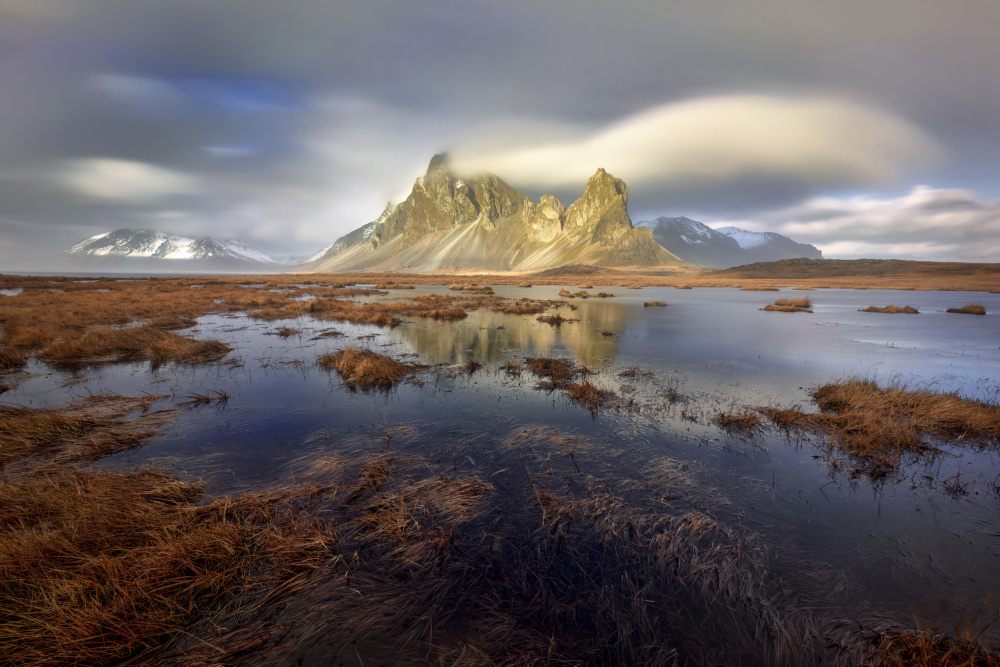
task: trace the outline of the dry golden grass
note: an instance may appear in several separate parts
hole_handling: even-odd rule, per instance
[[[1000,406],[962,398],[952,393],[936,393],[926,390],[910,390],[903,386],[880,387],[872,380],[849,379],[821,386],[812,394],[822,413],[809,414],[793,409],[762,408],[762,412],[779,426],[811,429],[831,434],[830,448],[847,454],[858,462],[858,470],[875,479],[884,476],[898,467],[906,456],[916,457],[934,449],[934,438],[947,438],[951,444],[964,443],[982,446],[997,446],[1000,442]]]
[[[0,468],[24,458],[45,455],[49,461],[63,462],[77,460],[91,460],[142,444],[158,432],[159,428],[174,416],[172,411],[162,411],[134,419],[126,419],[127,415],[139,411],[145,413],[154,402],[165,396],[149,395],[137,398],[110,394],[99,394],[56,408],[33,408],[9,406],[0,406]]]
[[[415,370],[416,366],[404,363],[371,350],[352,346],[332,354],[327,354],[320,357],[317,363],[322,367],[336,370],[350,388],[359,387],[363,390],[392,388]]]
[[[310,568],[324,556],[327,535],[290,514],[279,514],[272,499],[259,495],[194,507],[201,489],[152,470],[123,473],[69,469],[0,482],[0,526],[4,532],[0,553],[0,663],[32,666],[109,664],[160,645],[214,600],[231,600],[249,592],[271,589]]]
[[[662,301],[649,301],[644,303],[644,307],[665,307],[668,305]]]
[[[858,643],[868,643],[871,647],[865,663],[888,667],[1000,667],[1000,651],[990,651],[983,647],[980,635],[959,632],[957,638],[935,630],[908,631],[892,628],[864,631],[858,638]]]
[[[740,431],[749,432],[758,429],[764,424],[764,420],[759,414],[745,410],[740,410],[734,412],[718,414],[713,420],[714,423],[722,428],[733,431]]]
[[[909,306],[899,307],[891,305],[883,307],[870,306],[864,309],[860,309],[859,312],[885,313],[892,314],[917,314],[920,312],[916,308]]]
[[[812,312],[810,309],[812,305],[811,300],[807,298],[799,299],[777,299],[774,304],[769,304],[763,308],[764,311],[773,312]]]
[[[984,306],[977,304],[969,304],[960,308],[950,308],[945,311],[948,313],[970,314],[979,315],[985,315],[986,311]]]
[[[531,372],[538,377],[546,378],[554,386],[560,387],[564,386],[577,375],[578,369],[575,362],[569,359],[546,357],[533,357],[526,359],[526,365]]]
[[[601,407],[606,405],[615,395],[614,391],[599,387],[588,380],[583,380],[579,382],[567,384],[563,389],[566,394],[572,401],[580,403],[593,412],[595,412]]]

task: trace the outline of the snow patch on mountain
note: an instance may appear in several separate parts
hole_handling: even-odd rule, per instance
[[[770,233],[764,232],[754,232],[745,230],[732,226],[716,228],[716,231],[732,238],[744,249],[756,248],[771,242]]]

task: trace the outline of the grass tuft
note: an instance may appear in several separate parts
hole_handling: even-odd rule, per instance
[[[773,312],[811,312],[812,301],[807,298],[801,298],[799,299],[779,299],[763,308],[764,311]]]
[[[396,360],[388,356],[377,353],[369,349],[352,346],[332,354],[327,354],[320,357],[318,363],[321,367],[336,370],[351,389],[357,387],[365,391],[372,389],[389,389],[396,385],[406,376],[414,371],[416,367]]]
[[[864,309],[859,309],[859,312],[885,313],[892,314],[917,314],[920,312],[916,308],[909,306],[900,307],[889,305],[884,307],[870,306]]]
[[[644,307],[665,307],[668,305],[662,301],[649,301],[644,303]]]
[[[948,313],[970,314],[977,315],[985,315],[986,311],[984,306],[977,304],[969,304],[960,308],[950,308],[945,311]]]

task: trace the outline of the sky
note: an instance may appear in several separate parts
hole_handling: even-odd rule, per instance
[[[0,258],[55,252],[93,235],[124,227],[152,229],[179,235],[236,238],[276,255],[314,252],[379,215],[387,201],[400,202],[436,152],[448,151],[456,173],[491,171],[533,197],[550,192],[569,205],[599,166],[627,181],[633,221],[683,215],[709,224],[783,233],[834,258],[876,257],[958,261],[1000,261],[1000,3],[993,0],[530,0],[364,0],[0,0]]]

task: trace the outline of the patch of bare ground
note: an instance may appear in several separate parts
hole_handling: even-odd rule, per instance
[[[856,461],[856,472],[876,479],[886,476],[898,468],[906,458],[915,459],[925,454],[936,452],[935,439],[947,438],[950,443],[986,447],[1000,446],[1000,405],[962,398],[955,393],[937,393],[927,390],[910,390],[904,385],[881,387],[872,380],[848,379],[819,387],[812,393],[821,413],[806,414],[796,409],[762,408],[761,412],[779,426],[811,430],[830,434],[829,449],[849,456]]]
[[[321,367],[336,370],[350,388],[360,388],[365,391],[372,389],[390,389],[416,370],[419,366],[404,363],[366,348],[359,348],[352,346],[334,353],[322,355],[317,362]]]
[[[811,308],[812,304],[811,300],[807,298],[799,299],[779,299],[763,308],[764,311],[773,312],[812,312]]]
[[[916,308],[909,306],[901,307],[890,305],[884,307],[870,306],[864,309],[859,309],[859,312],[885,313],[892,314],[917,314],[920,312]]]
[[[948,313],[968,314],[979,315],[985,315],[986,311],[984,306],[977,304],[969,304],[959,308],[950,308],[945,311]]]
[[[665,307],[668,305],[662,301],[649,301],[644,303],[644,307]]]

